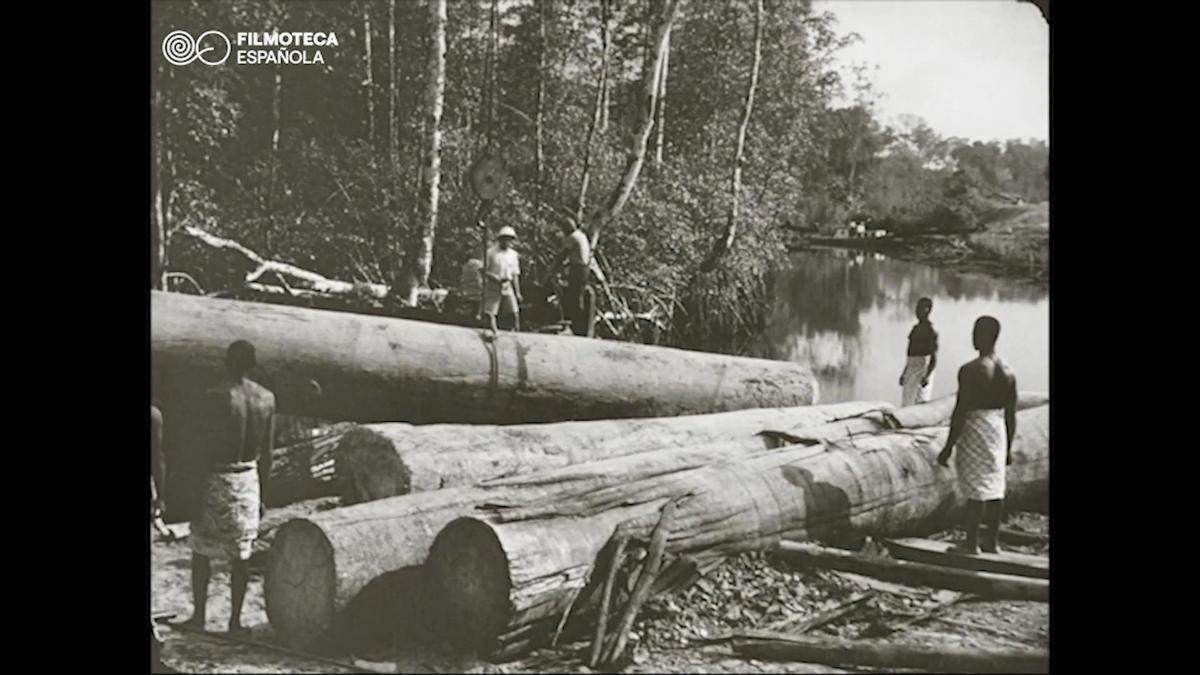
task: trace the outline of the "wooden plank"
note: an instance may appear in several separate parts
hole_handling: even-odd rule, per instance
[[[866,556],[812,544],[784,541],[779,544],[779,553],[784,557],[808,566],[859,573],[895,582],[974,593],[985,597],[1049,602],[1049,580],[938,566],[915,562],[901,561],[883,557]]]
[[[1047,557],[1003,551],[999,553],[981,553],[977,555],[968,555],[952,552],[953,543],[917,538],[883,540],[893,558],[909,561],[956,568],[1045,579],[1049,579],[1049,561]]]
[[[780,634],[771,634],[771,639],[739,639],[734,641],[733,651],[743,657],[839,665],[849,665],[875,667],[889,669],[910,668],[934,672],[1006,673],[1049,673],[1049,652],[1044,649],[981,649],[945,646],[933,646],[791,636]]]

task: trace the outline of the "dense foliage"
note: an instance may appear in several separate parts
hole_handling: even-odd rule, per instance
[[[684,2],[671,34],[661,165],[648,163],[623,214],[605,229],[597,252],[612,284],[598,294],[601,310],[655,311],[664,334],[639,337],[714,349],[731,350],[763,320],[769,267],[782,252],[784,229],[827,229],[864,214],[898,228],[971,228],[986,201],[998,197],[1040,201],[1048,198],[1048,147],[1042,142],[979,143],[941,137],[920,120],[910,119],[891,129],[876,118],[871,87],[862,79],[845,83],[834,68],[833,56],[853,38],[839,35],[832,17],[813,12],[807,0],[767,0],[758,91],[747,137],[738,239],[715,272],[700,275],[698,266],[722,227],[729,202],[729,173],[752,56],[753,1]],[[167,268],[190,273],[207,291],[238,283],[180,229],[190,225],[236,240],[267,256],[345,280],[392,283],[417,230],[428,32],[425,4],[416,0],[345,2],[210,2],[171,0],[152,3],[152,48],[170,31],[336,31],[339,42],[319,65],[171,66],[155,53],[152,80],[155,157],[152,210],[166,234]],[[601,2],[510,0],[495,3],[499,18],[494,69],[490,67],[489,0],[456,0],[449,3],[441,192],[431,280],[434,285],[456,286],[464,261],[478,255],[477,200],[468,184],[467,169],[487,150],[489,137],[508,168],[508,187],[487,218],[489,228],[516,227],[527,288],[542,278],[558,244],[561,214],[574,212],[601,64]],[[639,92],[649,0],[610,0],[611,42],[607,123],[595,136],[587,207],[600,203],[622,171]],[[535,126],[540,81],[544,159],[539,181]]]

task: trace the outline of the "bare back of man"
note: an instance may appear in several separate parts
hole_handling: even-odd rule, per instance
[[[999,334],[999,322],[991,317],[981,317],[975,324],[972,340],[980,355],[960,368],[958,375],[959,390],[946,444],[938,458],[940,464],[947,467],[957,444],[957,472],[961,491],[966,499],[966,540],[958,548],[959,552],[976,553],[980,550],[979,525],[986,522],[987,528],[982,551],[998,552],[998,535],[1006,486],[1006,466],[1011,463],[1011,448],[1016,432],[1017,385],[1015,375],[995,353],[995,344]]]
[[[216,557],[231,560],[232,606],[229,627],[230,631],[241,631],[240,616],[248,580],[248,563],[262,513],[261,493],[271,469],[275,404],[274,394],[246,376],[254,364],[253,346],[240,341],[231,345],[227,361],[227,378],[221,384],[206,391],[202,413],[210,431],[203,446],[203,460],[208,468],[200,512],[193,524],[191,538],[193,553],[192,575],[195,612],[189,623],[201,628],[205,626],[207,589],[211,573],[210,559]]]

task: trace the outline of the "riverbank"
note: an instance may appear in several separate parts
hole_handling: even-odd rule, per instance
[[[1049,203],[1015,206],[998,206],[983,214],[980,219],[984,229],[970,234],[922,234],[892,237],[886,240],[865,240],[861,246],[850,240],[840,247],[879,253],[900,259],[963,273],[972,273],[1017,280],[1049,289],[1049,234],[1050,230]],[[801,242],[791,250],[804,250],[815,246]]]

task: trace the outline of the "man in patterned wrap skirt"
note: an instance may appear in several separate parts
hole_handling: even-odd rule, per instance
[[[994,352],[1000,329],[1000,323],[993,317],[983,316],[976,320],[973,331],[973,343],[980,356],[965,365],[958,372],[959,389],[947,441],[938,458],[938,463],[947,468],[953,450],[958,449],[955,466],[961,493],[967,499],[966,540],[954,549],[959,553],[976,554],[980,552],[979,527],[982,520],[986,525],[982,551],[998,552],[998,535],[1006,486],[1006,466],[1011,463],[1011,448],[1016,430],[1017,386],[1015,376]]]
[[[186,622],[201,629],[205,628],[207,591],[211,573],[210,558],[230,559],[232,599],[229,632],[243,632],[240,617],[249,577],[248,563],[262,514],[261,491],[271,470],[275,400],[270,391],[249,379],[248,375],[255,365],[255,349],[249,342],[240,339],[229,346],[226,357],[227,380],[205,393],[203,415],[213,433],[204,446],[209,470],[204,483],[199,514],[193,522],[190,539],[193,552],[192,571],[194,615]]]

